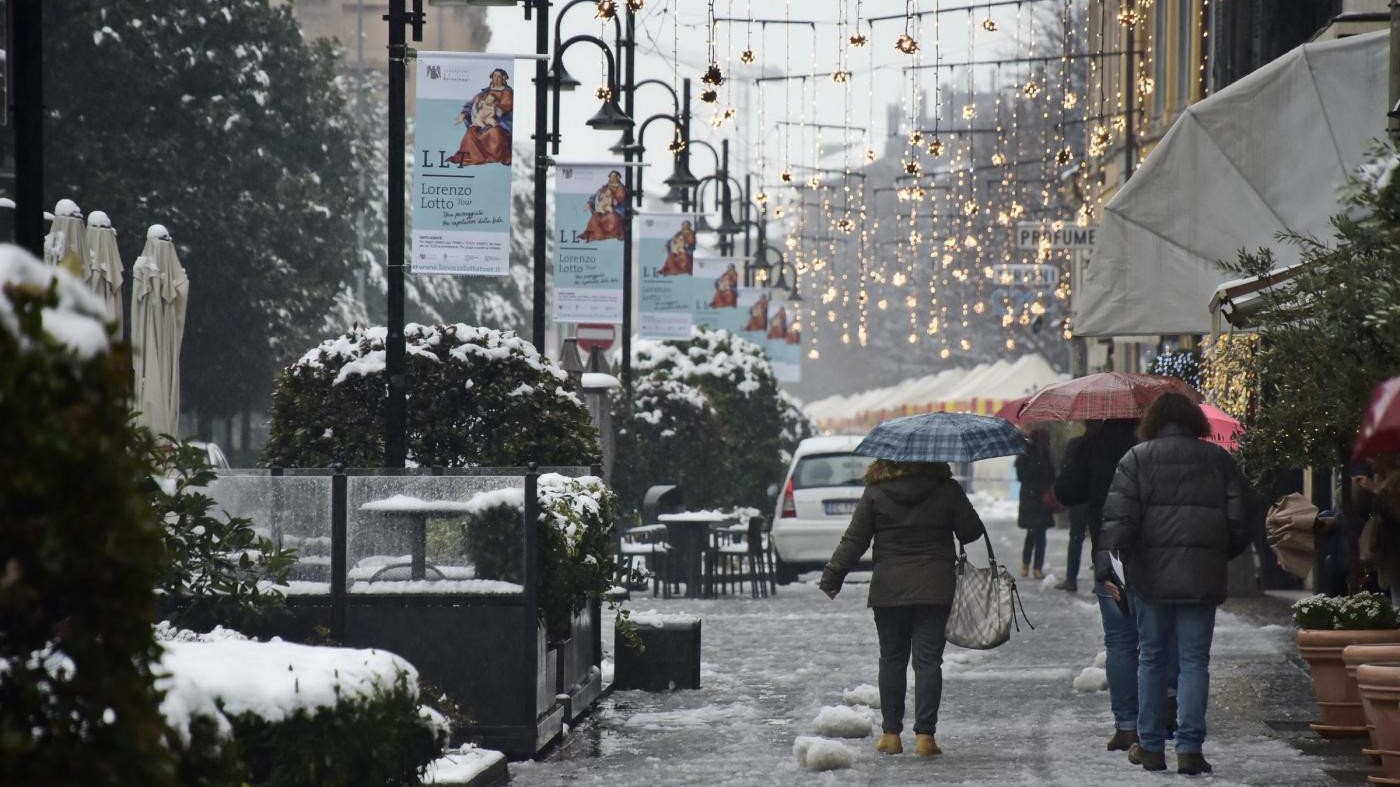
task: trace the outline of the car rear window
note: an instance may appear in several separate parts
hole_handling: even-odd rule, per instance
[[[798,489],[821,487],[863,487],[865,471],[874,459],[869,457],[847,454],[807,455],[799,459],[792,476],[793,488]]]

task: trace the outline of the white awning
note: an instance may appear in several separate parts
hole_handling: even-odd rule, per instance
[[[1281,267],[1299,262],[1297,247],[1277,242],[1274,235],[1287,230],[1329,238],[1329,218],[1340,211],[1336,195],[1347,174],[1361,163],[1370,140],[1385,138],[1388,82],[1388,31],[1300,46],[1212,96],[1187,108],[1136,172],[1105,207],[1095,249],[1074,294],[1073,331],[1080,336],[1203,334],[1211,331],[1210,300],[1225,276],[1216,260],[1233,259],[1240,248],[1271,247]]]

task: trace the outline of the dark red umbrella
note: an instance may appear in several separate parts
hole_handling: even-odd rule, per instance
[[[1029,397],[1021,397],[1005,401],[994,415],[1005,419],[1014,425],[1019,426],[1023,423],[1019,414],[1021,407],[1025,404]]]
[[[1021,423],[1052,421],[1075,421],[1141,418],[1151,403],[1161,394],[1169,391],[1183,394],[1197,402],[1201,401],[1200,393],[1178,378],[1157,375],[1104,372],[1048,385],[1031,396],[1018,413]]]
[[[1360,427],[1353,451],[1353,461],[1379,454],[1400,453],[1400,376],[1383,382],[1374,388]]]

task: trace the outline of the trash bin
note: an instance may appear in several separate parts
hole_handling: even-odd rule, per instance
[[[658,515],[669,513],[678,513],[684,509],[683,494],[681,487],[677,485],[655,485],[648,488],[644,496],[641,509],[642,523],[646,525],[658,523]]]
[[[644,647],[641,651],[629,645],[620,630],[615,635],[613,689],[655,691],[700,688],[701,620],[693,616],[646,613],[633,616],[633,623]]]

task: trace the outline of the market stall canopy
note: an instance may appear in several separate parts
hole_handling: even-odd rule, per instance
[[[1027,395],[1047,385],[1068,378],[1057,371],[1041,355],[1027,355],[1012,361],[1001,360],[967,369],[946,369],[934,374],[906,380],[893,385],[844,396],[835,396],[809,403],[803,409],[826,434],[863,434],[882,421],[897,417],[937,411],[966,412],[990,415],[996,412],[1006,400]]]
[[[1224,277],[1216,261],[1234,258],[1240,248],[1272,247],[1280,267],[1298,263],[1298,248],[1276,242],[1275,234],[1288,230],[1327,238],[1330,218],[1340,210],[1335,194],[1348,173],[1361,163],[1370,140],[1385,137],[1388,73],[1388,33],[1383,31],[1300,46],[1210,97],[1186,108],[1140,167],[1106,206],[1091,260],[1074,294],[1073,332],[1081,336],[1204,334],[1211,330],[1210,300]]]

